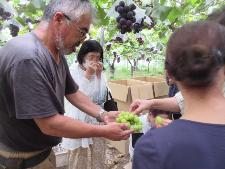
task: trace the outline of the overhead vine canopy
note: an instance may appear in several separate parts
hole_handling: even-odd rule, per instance
[[[115,6],[122,0],[90,0],[93,5],[96,9],[96,18],[90,31],[90,37],[96,39],[103,38],[106,50],[106,61],[112,66],[112,62],[120,61],[122,55],[124,60],[125,59],[136,61],[141,58],[146,60],[148,62],[153,59],[162,60],[165,47],[169,36],[175,28],[180,26],[185,23],[197,20],[205,19],[208,14],[217,9],[225,5],[225,0],[123,0],[125,5],[128,6],[131,2],[147,16],[151,21],[151,23],[143,21],[140,32],[137,27],[135,32],[132,30],[126,31],[126,36],[122,42],[118,37],[121,32],[121,28],[118,29],[118,17],[116,21],[116,16],[109,15],[110,10],[115,10]],[[2,45],[14,36],[25,33],[32,30],[40,20],[45,6],[50,0],[0,0],[0,45]],[[104,37],[99,36],[100,30],[104,32]],[[132,20],[133,14],[137,13],[137,10],[134,11],[130,20]],[[136,21],[132,21],[132,25],[134,26]],[[139,31],[139,35],[135,35]],[[120,21],[125,23],[124,21]]]

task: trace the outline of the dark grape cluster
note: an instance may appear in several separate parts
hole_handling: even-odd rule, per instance
[[[136,20],[135,16],[136,14],[134,10],[136,9],[136,6],[133,4],[131,4],[127,6],[124,1],[120,1],[119,3],[120,4],[115,7],[115,12],[116,10],[119,14],[119,15],[116,19],[118,24],[117,27],[123,35],[124,34],[127,32],[132,32],[132,27],[134,22],[135,24]]]
[[[151,58],[147,58],[146,61],[149,62],[151,61]]]
[[[141,19],[140,23],[138,22],[136,22],[133,26],[134,33],[138,33],[142,31],[144,26],[144,21],[146,17],[145,17]]]
[[[0,16],[3,20],[7,20],[10,19],[11,15],[11,13],[4,10],[4,8],[0,7]]]
[[[120,63],[121,59],[119,55],[117,58],[117,63]]]
[[[140,60],[144,60],[145,58],[145,54],[143,53],[141,53],[139,58],[137,59]]]
[[[141,6],[142,6],[142,1],[140,0],[134,0],[135,3]]]
[[[140,38],[137,38],[137,40],[139,44],[140,45],[144,44],[144,41],[142,37],[138,37]]]
[[[19,27],[13,24],[10,24],[9,26],[10,32],[13,37],[17,36],[19,31]]]
[[[144,26],[144,20],[147,18],[145,17],[142,18],[136,22],[133,26],[134,33],[136,34],[137,40],[140,45],[144,44],[144,41],[141,35],[142,34],[138,34],[143,30]]]
[[[153,17],[149,16],[152,22],[150,23],[152,24],[148,24],[144,25],[144,28],[149,29],[149,30],[155,27],[156,23]]]
[[[40,23],[40,20],[38,19],[33,20],[30,18],[25,18],[25,22],[28,24],[29,23],[35,24]]]
[[[106,44],[106,50],[109,51],[110,51],[112,45],[113,44],[109,42],[107,43]]]

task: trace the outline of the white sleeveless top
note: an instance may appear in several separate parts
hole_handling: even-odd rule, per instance
[[[105,101],[107,91],[106,86],[107,88],[106,82],[107,82],[103,72],[101,75],[101,77],[99,80],[94,74],[89,81],[84,75],[85,71],[81,69],[78,63],[75,63],[70,66],[70,72],[74,80],[79,86],[79,90],[86,94],[86,95],[90,97],[93,102],[101,106],[102,106]],[[71,104],[70,103],[70,102],[65,99],[65,112],[67,112],[63,115],[91,124],[99,124],[96,119],[81,111]],[[71,139],[67,138],[63,138],[63,140],[61,146],[66,149],[73,150],[80,147],[86,148],[90,145],[88,144],[93,144],[92,138]]]

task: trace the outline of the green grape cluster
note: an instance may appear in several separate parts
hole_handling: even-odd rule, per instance
[[[158,126],[159,125],[163,125],[163,118],[162,117],[158,115],[157,117],[156,115],[155,122]]]
[[[127,128],[132,129],[136,132],[140,132],[141,131],[143,126],[142,123],[137,115],[134,114],[129,112],[121,112],[117,118],[116,121],[118,123],[124,123],[129,127]]]

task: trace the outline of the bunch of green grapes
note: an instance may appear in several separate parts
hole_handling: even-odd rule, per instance
[[[155,120],[155,124],[158,125],[163,125],[163,118],[162,117],[158,115],[159,116],[156,116]]]
[[[129,112],[121,112],[118,117],[117,116],[116,122],[120,123],[124,123],[129,127],[127,128],[132,129],[136,132],[140,132],[141,131],[143,126],[142,123],[137,115],[134,114]]]

